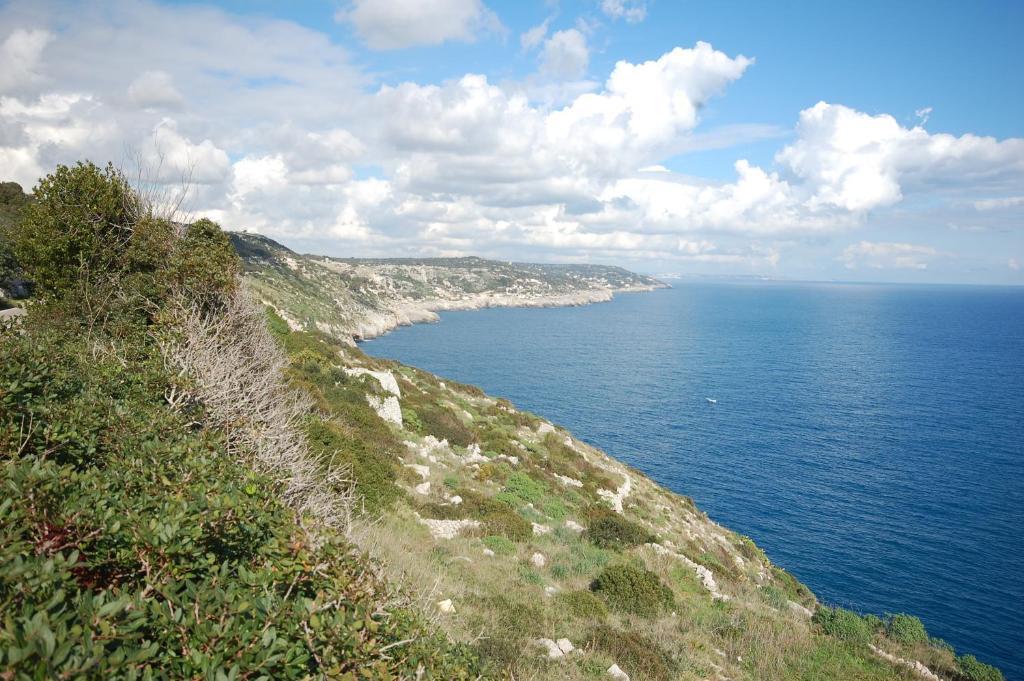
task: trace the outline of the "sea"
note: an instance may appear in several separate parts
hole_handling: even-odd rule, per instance
[[[574,308],[494,309],[442,313],[440,323],[409,326],[363,344],[363,350],[480,387],[555,422],[677,492],[691,496],[714,520],[755,540],[775,563],[792,572],[827,603],[875,614],[904,612],[919,615],[932,635],[1001,668],[1009,681],[1024,681],[1024,288],[815,283],[676,281],[669,290],[618,295],[612,302]]]

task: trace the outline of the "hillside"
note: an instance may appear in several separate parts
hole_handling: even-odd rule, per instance
[[[780,679],[1001,681],[1000,672],[929,637],[917,617],[901,614],[878,617],[826,606],[749,540],[713,522],[687,497],[675,494],[559,427],[478,389],[362,353],[351,338],[413,319],[398,312],[489,304],[552,304],[658,285],[617,268],[517,265],[471,259],[354,261],[298,256],[263,238],[225,234],[209,219],[182,226],[148,205],[116,170],[85,163],[58,169],[35,188],[32,201],[2,236],[36,290],[24,316],[0,322],[0,480],[6,492],[0,517],[0,679],[82,678],[333,679]]]
[[[360,314],[377,314],[418,300],[435,309],[469,298],[503,273],[522,281],[525,267],[472,259],[414,262],[395,260],[357,261],[302,258],[278,250],[255,257],[244,252],[247,285],[279,311],[272,325],[289,352],[300,382],[338,426],[325,442],[352,444],[355,479],[370,512],[355,521],[353,540],[383,563],[389,578],[420,597],[422,611],[454,640],[473,644],[491,673],[518,679],[626,678],[641,679],[997,679],[972,658],[956,658],[946,644],[930,640],[918,619],[908,615],[868,616],[822,606],[807,588],[774,564],[750,540],[712,522],[688,498],[673,493],[551,423],[474,389],[392,361],[371,358],[344,341],[366,334],[366,316],[340,314],[311,325],[309,312],[366,300]],[[614,270],[595,270],[586,290],[609,290],[614,284],[634,290],[658,284]],[[267,287],[287,280],[287,296]],[[545,268],[549,272],[583,275],[576,269]],[[535,288],[523,300],[546,300]],[[579,277],[550,285],[573,286]],[[303,330],[315,325],[331,333]]]
[[[613,266],[510,263],[476,258],[378,259],[329,258],[322,256],[300,255],[264,236],[232,232],[231,239],[244,264],[244,278],[251,289],[295,328],[324,331],[339,337],[372,338],[400,325],[437,319],[436,311],[501,306],[542,306],[587,304],[609,300],[615,292],[644,291],[667,286],[658,280]]]

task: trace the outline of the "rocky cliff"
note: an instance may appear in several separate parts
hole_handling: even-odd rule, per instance
[[[477,258],[379,259],[333,258],[298,254],[268,238],[256,234],[235,233],[230,236],[245,265],[245,277],[251,288],[295,329],[316,329],[342,338],[369,339],[399,326],[437,320],[438,311],[479,309],[489,307],[536,307],[581,305],[609,301],[616,292],[648,291],[668,286],[661,281],[616,267],[595,265],[557,265],[502,262]]]

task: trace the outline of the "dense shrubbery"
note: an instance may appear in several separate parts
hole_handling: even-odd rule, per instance
[[[895,614],[889,616],[885,628],[887,637],[901,644],[910,645],[927,642],[929,638],[924,625],[918,617],[905,614]]]
[[[180,232],[152,216],[115,171],[80,163],[43,180],[15,244],[21,262],[40,282],[46,303],[33,309],[19,332],[0,331],[0,479],[6,500],[0,507],[0,665],[11,678],[274,678],[415,676],[421,667],[437,678],[472,678],[475,663],[468,651],[427,632],[411,612],[386,607],[387,592],[339,534],[297,514],[282,498],[290,480],[257,471],[231,449],[231,429],[210,426],[207,404],[167,392],[180,378],[169,375],[159,340],[175,333],[165,306],[200,306],[214,314],[236,283],[221,231],[210,222]]]
[[[612,609],[646,617],[654,617],[672,608],[674,603],[672,590],[664,584],[656,574],[648,570],[630,565],[621,564],[605,567],[594,580],[591,585],[591,590],[606,601]]]
[[[625,632],[608,625],[600,625],[593,630],[590,636],[590,644],[607,654],[619,664],[621,668],[634,678],[650,679],[654,681],[673,679],[673,664],[670,656],[653,640],[637,632]]]
[[[965,681],[1004,681],[1004,676],[1000,670],[992,666],[979,661],[972,655],[965,655],[957,657],[956,661],[959,675]]]
[[[656,541],[656,537],[648,530],[616,513],[607,512],[599,515],[591,520],[586,532],[586,537],[596,545],[602,548],[622,549],[650,542]]]
[[[841,640],[853,643],[868,643],[872,638],[872,631],[869,625],[858,613],[842,608],[833,608],[822,606],[816,610],[811,621],[820,626],[823,632]]]
[[[556,604],[572,617],[592,622],[604,620],[608,614],[608,609],[604,602],[589,591],[579,590],[581,591],[571,591],[559,592],[555,597]]]
[[[7,616],[0,634],[0,664],[32,676],[84,675],[107,678],[141,673],[148,667],[179,679],[234,668],[275,678],[301,678],[316,670],[340,672],[377,664],[376,677],[385,678],[388,670],[412,673],[421,660],[439,666],[440,640],[426,639],[385,659],[381,647],[420,633],[413,618],[400,612],[379,615],[380,585],[372,580],[340,539],[324,533],[314,542],[295,524],[293,512],[279,501],[275,483],[249,471],[221,453],[222,441],[216,433],[188,428],[188,418],[170,412],[156,390],[162,379],[157,363],[128,372],[119,362],[94,360],[84,343],[54,332],[36,331],[30,336],[3,336],[0,379],[0,446],[5,496],[21,501],[0,506],[0,601]],[[458,651],[445,673],[459,673]]]

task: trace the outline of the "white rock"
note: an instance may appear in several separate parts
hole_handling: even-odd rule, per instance
[[[546,525],[541,524],[534,522],[532,523],[533,535],[543,535],[551,532],[552,528]]]
[[[581,532],[585,529],[582,525],[575,521],[571,519],[567,519],[564,524],[564,527],[572,531],[577,532]]]
[[[811,618],[813,615],[812,611],[800,604],[796,602],[792,601],[788,601],[788,606],[790,610],[806,618]]]
[[[455,607],[451,599],[446,599],[438,602],[437,606],[441,613],[455,613]]]
[[[419,522],[427,527],[434,539],[454,539],[463,529],[472,528],[478,528],[481,524],[478,520],[468,519],[453,520],[443,519],[426,519],[420,518]]]
[[[551,585],[547,585],[544,590],[547,596],[553,596],[558,591],[557,587]]]
[[[453,495],[449,500],[452,505],[460,505],[463,501],[462,497],[458,495]]]
[[[555,641],[547,638],[536,639],[535,642],[546,649],[548,658],[553,659],[557,659],[564,656],[563,652]]]
[[[620,487],[614,492],[608,490],[602,489],[597,490],[597,493],[608,502],[615,511],[620,514],[623,512],[623,502],[629,494],[631,490],[631,479],[627,474],[623,473],[624,481]]]
[[[563,484],[569,486],[581,488],[583,486],[583,482],[577,479],[568,476],[564,476],[559,474],[555,474],[555,477]]]
[[[486,556],[490,557],[494,557],[496,553],[492,550],[488,548],[484,548],[482,553]]]
[[[554,432],[555,428],[551,424],[546,422],[542,422],[538,427],[536,432],[540,435],[545,435],[545,434]]]
[[[344,369],[345,373],[350,376],[355,376],[368,375],[376,379],[383,389],[396,397],[401,397],[399,386],[393,374],[389,371],[376,371],[358,367],[356,368],[348,368]]]
[[[546,564],[546,559],[544,555],[538,552],[535,552],[530,559],[531,564],[538,568],[543,568]]]
[[[568,639],[564,638],[559,638],[556,642],[559,649],[565,654],[571,653],[574,649],[573,645]]]
[[[416,493],[422,495],[426,495],[430,493],[431,483],[428,481],[415,486],[414,489]]]
[[[405,464],[405,466],[411,469],[415,472],[419,474],[422,480],[427,480],[429,477],[431,472],[429,466],[414,464]]]
[[[393,423],[402,428],[403,423],[400,404],[398,398],[392,395],[384,398],[373,395],[367,395],[367,402],[383,420]]]
[[[616,679],[616,681],[630,681],[630,677],[615,663],[608,668],[607,672],[611,678]]]

